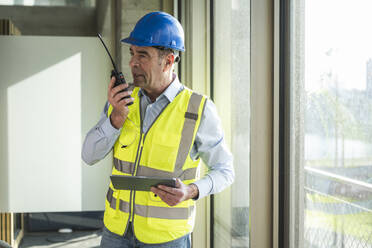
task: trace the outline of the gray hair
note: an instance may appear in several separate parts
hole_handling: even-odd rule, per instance
[[[177,63],[180,61],[179,51],[171,49],[172,48],[168,48],[160,46],[154,46],[158,51],[159,58],[164,58],[164,56],[166,56],[172,53],[175,55],[175,59],[174,62]]]

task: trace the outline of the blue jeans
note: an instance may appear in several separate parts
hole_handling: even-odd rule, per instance
[[[184,236],[180,238],[166,243],[158,244],[147,244],[143,243],[136,239],[135,235],[133,233],[131,224],[129,223],[127,232],[125,236],[120,236],[111,232],[105,227],[103,229],[101,242],[100,247],[105,248],[191,248],[191,235],[189,234]]]

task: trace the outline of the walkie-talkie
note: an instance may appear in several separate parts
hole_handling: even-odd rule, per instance
[[[111,79],[114,75],[116,82],[115,80],[114,87],[115,87],[121,84],[125,84],[126,82],[124,76],[122,72],[118,72],[116,65],[113,60],[103,40],[102,39],[101,35],[98,33],[97,35],[98,37],[101,41],[109,56],[113,65],[113,69],[111,72]],[[119,92],[127,91],[129,89],[127,88]],[[133,104],[133,102],[131,102],[126,105],[128,106]],[[126,96],[122,99],[126,98],[130,98],[130,96]]]

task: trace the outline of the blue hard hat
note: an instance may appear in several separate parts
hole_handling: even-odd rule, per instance
[[[122,42],[127,43],[138,46],[159,46],[185,52],[184,41],[184,32],[182,27],[178,20],[172,16],[164,12],[151,12],[142,17],[136,24],[134,28],[129,37],[121,40]]]

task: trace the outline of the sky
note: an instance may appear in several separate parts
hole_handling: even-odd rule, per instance
[[[372,56],[372,0],[305,0],[305,84],[306,90],[310,91],[319,90],[322,86],[320,79],[322,74],[332,71],[333,76],[332,81],[338,80],[339,87],[346,89],[357,89],[364,90],[366,87],[366,63]]]

